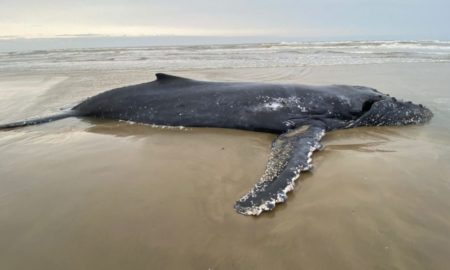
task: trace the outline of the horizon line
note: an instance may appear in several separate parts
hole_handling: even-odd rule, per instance
[[[347,41],[398,41],[402,42],[413,41],[450,41],[450,39],[429,39],[425,38],[415,39],[410,38],[378,37],[355,37],[345,36],[314,37],[287,35],[195,35],[165,34],[143,35],[131,35],[127,34],[119,35],[103,34],[87,33],[85,34],[69,34],[47,35],[34,35],[30,36],[12,35],[0,35],[0,41],[11,40],[21,40],[44,39],[59,39],[82,38],[209,38],[228,39],[232,38],[239,39],[250,38],[273,39],[280,39],[280,43],[284,41],[281,39],[297,39],[301,42],[334,41],[338,42]]]

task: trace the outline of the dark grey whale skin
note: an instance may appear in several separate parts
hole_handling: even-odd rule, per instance
[[[311,153],[321,147],[320,140],[326,131],[363,126],[404,125],[425,123],[433,117],[432,112],[424,106],[398,100],[371,88],[360,86],[339,85],[317,86],[294,84],[278,84],[226,82],[205,82],[158,73],[155,81],[110,90],[87,99],[67,112],[53,116],[0,125],[0,131],[23,126],[38,124],[75,116],[103,118],[170,126],[207,127],[229,128],[282,134],[273,142],[272,151],[265,172],[258,183],[236,203],[235,208],[239,213],[249,215],[259,215],[262,211],[272,210],[276,204],[285,201],[301,171],[311,170]]]
[[[119,119],[133,122],[172,126],[215,127],[269,132],[280,134],[292,128],[314,122],[318,123],[322,122],[327,130],[364,125],[396,125],[426,122],[433,114],[423,106],[399,101],[368,87],[343,85],[315,86],[292,84],[237,83],[231,82],[204,82],[157,73],[157,80],[146,83],[114,89],[90,98],[71,109],[79,116],[90,116],[109,119]],[[379,119],[384,115],[391,115],[374,124],[375,119],[367,116],[361,120],[363,115],[371,110],[374,104],[381,108],[371,113]]]

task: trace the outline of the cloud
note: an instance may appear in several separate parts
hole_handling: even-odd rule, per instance
[[[128,35],[132,36],[147,35],[224,35],[228,36],[257,35],[310,37],[361,37],[398,36],[414,38],[448,38],[450,31],[446,26],[450,24],[450,18],[447,13],[450,8],[450,2],[441,0],[422,1],[418,0],[382,0],[378,1],[358,0],[317,0],[313,1],[291,0],[233,0],[221,1],[199,0],[174,0],[168,1],[136,0],[132,2],[121,0],[72,1],[64,0],[43,0],[39,1],[17,0],[2,6],[0,10],[0,34],[6,36],[26,36],[30,37],[43,36],[95,34],[100,35]]]

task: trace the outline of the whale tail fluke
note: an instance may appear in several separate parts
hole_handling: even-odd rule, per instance
[[[17,128],[32,125],[34,125],[46,123],[62,119],[75,116],[78,116],[78,113],[75,111],[69,111],[63,113],[46,117],[30,119],[27,120],[14,122],[5,124],[0,124],[0,130],[4,130]]]

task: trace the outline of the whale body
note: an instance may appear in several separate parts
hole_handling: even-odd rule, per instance
[[[274,133],[279,135],[273,142],[270,156],[264,174],[254,187],[236,202],[235,208],[239,213],[249,215],[258,215],[266,210],[271,210],[279,203],[287,200],[287,193],[294,188],[295,181],[303,171],[312,169],[311,156],[314,151],[321,148],[320,140],[326,132],[337,129],[350,128],[361,126],[395,126],[426,123],[434,116],[431,111],[422,105],[399,100],[372,88],[362,86],[340,85],[316,86],[296,84],[278,84],[243,82],[211,82],[194,80],[161,73],[157,73],[154,81],[110,90],[89,98],[67,111],[57,115],[0,125],[0,131],[19,127],[49,122],[69,117],[92,117],[170,126],[229,128]]]

